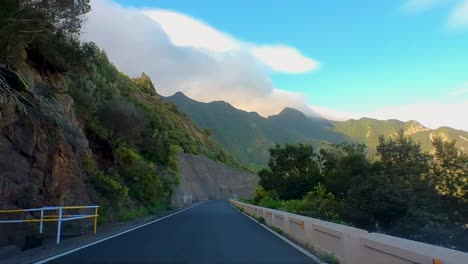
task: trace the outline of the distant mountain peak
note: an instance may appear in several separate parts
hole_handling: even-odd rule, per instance
[[[190,98],[183,93],[184,92],[178,91],[171,96],[169,97],[177,97]]]
[[[404,130],[404,134],[407,136],[421,132],[425,131],[429,131],[430,129],[425,127],[417,121],[412,120],[407,122],[406,121],[406,126]]]
[[[302,117],[307,118],[307,116],[302,112],[301,111],[294,108],[289,107],[285,107],[277,116],[283,116],[298,117]]]

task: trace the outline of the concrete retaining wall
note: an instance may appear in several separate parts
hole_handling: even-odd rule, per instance
[[[243,203],[236,200],[230,200],[231,204],[244,210],[248,214],[258,217],[263,217],[268,225],[281,229],[285,233],[302,243],[310,246],[320,253],[331,253],[335,254],[339,261],[344,264],[359,264],[368,263],[391,264],[412,264],[416,263],[425,264],[468,264],[468,253],[458,251],[400,238],[377,233],[369,233],[364,230],[298,215]]]
[[[176,208],[181,208],[197,201],[234,198],[234,196],[252,198],[259,180],[257,175],[236,169],[228,167],[224,164],[209,159],[205,157],[181,153],[178,153],[178,163],[180,170],[181,180],[181,184],[177,186],[171,198],[171,205]]]

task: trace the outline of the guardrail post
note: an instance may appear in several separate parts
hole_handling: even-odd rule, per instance
[[[96,234],[97,230],[97,223],[98,211],[98,207],[95,208],[94,224],[94,234]]]
[[[41,214],[40,229],[40,233],[43,233],[43,223],[44,211],[45,210],[41,209]]]
[[[58,225],[57,236],[57,240],[56,242],[57,244],[60,243],[61,230],[62,214],[62,207],[59,208],[58,221]]]

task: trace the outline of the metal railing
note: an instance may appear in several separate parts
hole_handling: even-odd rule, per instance
[[[61,238],[61,234],[62,222],[83,219],[90,218],[94,218],[94,235],[97,231],[97,226],[98,210],[99,206],[94,205],[92,206],[59,206],[25,209],[0,210],[0,224],[21,223],[30,223],[39,222],[39,232],[43,233],[44,222],[58,222],[57,229],[57,235],[56,244],[60,243]],[[35,218],[23,219],[23,216],[21,219],[5,220],[1,220],[2,216],[8,214],[21,213],[30,212],[29,216],[33,216],[32,212],[40,212],[40,217]],[[93,214],[64,214],[64,210],[65,211],[74,209],[94,209]],[[47,214],[48,211],[56,212],[56,214]]]

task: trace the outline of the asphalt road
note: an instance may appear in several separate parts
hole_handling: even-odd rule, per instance
[[[178,214],[117,237],[110,239],[51,261],[48,263],[194,263],[198,264],[211,263],[316,263],[302,253],[230,206],[227,201],[212,201],[182,212]]]

